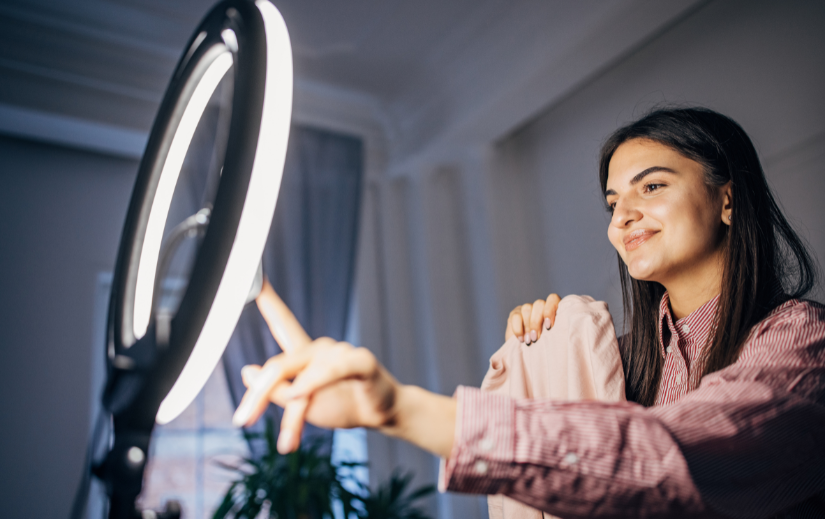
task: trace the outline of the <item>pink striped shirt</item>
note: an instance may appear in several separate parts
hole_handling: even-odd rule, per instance
[[[793,299],[777,307],[753,329],[736,363],[703,378],[698,360],[710,332],[718,297],[681,320],[673,321],[665,295],[660,311],[660,336],[668,341],[660,344],[666,362],[655,407],[646,408],[634,403],[569,402],[514,399],[462,386],[457,391],[458,410],[454,446],[441,474],[440,488],[453,491],[486,494],[503,494],[560,517],[825,517],[825,307],[817,303]]]

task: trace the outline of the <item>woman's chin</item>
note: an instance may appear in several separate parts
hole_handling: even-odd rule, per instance
[[[647,262],[641,261],[635,261],[627,264],[628,272],[632,278],[641,281],[656,281],[656,269]]]

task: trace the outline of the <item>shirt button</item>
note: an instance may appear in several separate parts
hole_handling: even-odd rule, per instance
[[[576,454],[572,452],[569,452],[564,456],[563,460],[566,464],[570,465],[574,465],[578,463],[579,459],[579,458]]]
[[[670,353],[672,350],[672,346],[668,346],[666,349],[666,353]]]
[[[477,460],[474,466],[474,468],[475,472],[481,475],[485,475],[488,471],[489,468],[488,463],[482,460]]]
[[[493,440],[489,438],[485,438],[479,442],[479,447],[481,451],[487,452],[492,451],[494,447],[494,442]]]
[[[688,334],[690,333],[690,329],[688,325],[686,323],[682,328],[682,329],[684,332],[684,333]]]
[[[681,383],[682,381],[682,374],[677,374],[676,377],[676,381],[677,383]]]

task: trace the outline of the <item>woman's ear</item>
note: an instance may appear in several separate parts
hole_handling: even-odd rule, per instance
[[[729,182],[722,187],[722,200],[723,204],[721,217],[724,224],[729,225],[732,223],[732,182]]]

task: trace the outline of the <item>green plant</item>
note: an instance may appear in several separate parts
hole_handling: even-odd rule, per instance
[[[396,472],[374,492],[351,477],[352,470],[364,464],[346,462],[333,465],[329,454],[321,454],[319,443],[311,444],[287,455],[279,455],[276,446],[276,437],[272,422],[267,420],[265,432],[261,436],[265,439],[266,451],[260,459],[245,458],[240,465],[220,464],[225,468],[240,474],[240,479],[232,483],[212,519],[253,519],[261,516],[280,519],[333,519],[333,503],[340,500],[346,519],[429,519],[424,513],[413,506],[414,502],[436,490],[433,486],[421,487],[406,495],[413,474]]]
[[[331,463],[330,456],[321,454],[319,443],[311,444],[287,455],[280,455],[276,448],[276,438],[272,422],[268,420],[263,436],[266,441],[267,450],[260,459],[246,458],[237,466],[221,464],[224,468],[240,473],[241,477],[230,486],[223,500],[213,515],[213,519],[255,519],[264,510],[268,517],[282,519],[317,519],[333,517],[332,504],[336,498],[342,502],[346,518],[358,513],[353,504],[361,497],[345,489],[338,474],[338,468]],[[359,464],[346,463],[341,466],[351,467]]]
[[[420,509],[414,507],[413,503],[419,499],[435,491],[435,487],[431,485],[418,488],[405,496],[406,489],[413,477],[412,473],[406,473],[394,472],[388,481],[378,487],[377,491],[361,499],[364,513],[363,517],[371,519],[429,519]]]

